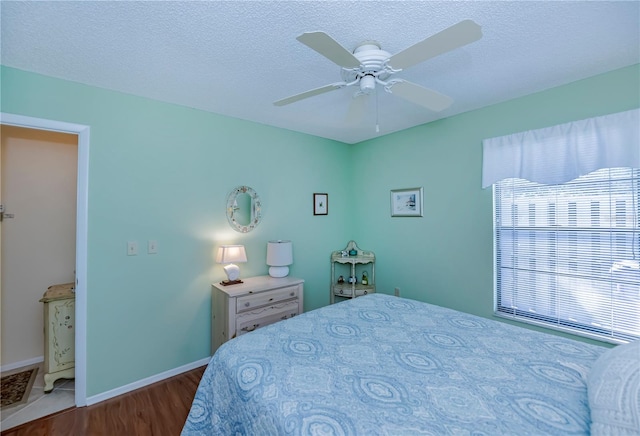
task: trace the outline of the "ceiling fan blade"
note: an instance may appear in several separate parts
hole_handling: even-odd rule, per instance
[[[350,103],[346,118],[346,122],[349,124],[358,124],[363,118],[366,111],[366,107],[368,102],[368,94],[360,93],[355,95]]]
[[[338,82],[332,84],[317,88],[298,94],[276,101],[273,104],[276,106],[283,106],[304,99],[317,95],[324,93],[342,88],[347,84],[344,82]]]
[[[449,107],[454,102],[451,98],[435,91],[407,81],[399,80],[391,86],[391,93],[412,102],[437,112],[441,111]]]
[[[404,69],[444,53],[475,41],[482,37],[481,27],[472,20],[464,20],[448,28],[417,43],[394,55],[389,59],[388,64],[395,69]]]
[[[360,66],[360,61],[349,51],[342,46],[326,33],[318,31],[319,32],[306,32],[297,37],[297,40],[301,42],[341,67],[348,68],[356,68]]]

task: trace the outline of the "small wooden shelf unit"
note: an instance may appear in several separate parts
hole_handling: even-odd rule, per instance
[[[357,245],[355,241],[351,240],[347,245],[345,249],[331,252],[331,273],[330,296],[330,303],[334,304],[336,296],[340,299],[350,299],[370,293],[376,292],[375,279],[375,254],[370,251],[361,250]],[[363,272],[367,277],[367,284],[362,284],[362,280]]]

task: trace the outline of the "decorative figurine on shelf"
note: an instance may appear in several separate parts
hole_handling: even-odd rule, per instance
[[[349,256],[356,256],[357,254],[357,250],[353,249],[352,249],[350,250],[349,251]]]
[[[350,276],[349,279],[349,283],[352,284],[357,284],[357,277],[355,276]]]
[[[342,250],[341,252],[341,256],[343,257],[347,257],[348,255],[347,251],[346,250]]]
[[[339,284],[343,284],[344,282],[344,278],[341,274],[338,278],[337,283]]]
[[[363,270],[361,284],[364,285],[368,285],[368,281],[367,272]]]

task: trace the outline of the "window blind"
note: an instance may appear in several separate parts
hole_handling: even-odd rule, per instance
[[[601,169],[560,185],[547,185],[511,178],[497,182],[494,186],[496,290],[495,295],[495,309],[497,314],[616,343],[640,338],[640,168]]]

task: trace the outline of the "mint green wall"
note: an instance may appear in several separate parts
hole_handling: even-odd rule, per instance
[[[354,237],[363,248],[375,251],[377,258],[376,278],[378,291],[392,294],[395,287],[400,287],[402,296],[453,308],[490,318],[493,310],[493,258],[492,189],[481,189],[482,145],[483,139],[636,108],[640,106],[640,67],[636,65],[606,74],[438,121],[358,144],[354,148],[353,160],[358,163],[358,170],[370,172],[372,176],[354,178],[354,187],[357,194],[354,218],[360,225],[354,228]],[[424,186],[424,218],[390,218],[390,189]]]
[[[290,274],[305,278],[305,310],[309,310],[328,304],[329,253],[354,238],[361,248],[376,251],[376,282],[381,292],[391,293],[400,286],[402,295],[490,317],[492,306],[492,191],[480,189],[481,139],[639,107],[638,70],[636,66],[350,146],[333,141],[38,75],[2,66],[0,111],[91,126],[89,182],[89,228],[87,350],[87,396],[92,396],[209,356],[210,330],[210,281],[223,279],[223,270],[212,262],[214,248],[223,243],[241,243],[246,246],[249,262],[241,266],[242,276],[266,274],[266,242],[271,239],[292,239],[295,259]],[[242,183],[253,187],[262,197],[264,220],[251,234],[241,234],[229,229],[223,209],[228,191]],[[417,186],[425,187],[425,218],[390,218],[389,189]],[[329,216],[312,216],[313,192],[329,192]],[[138,240],[140,255],[125,256],[128,240]],[[146,240],[158,240],[159,254],[146,255]]]
[[[89,397],[198,360],[210,355],[210,282],[224,278],[222,267],[213,263],[214,248],[223,243],[245,243],[249,262],[240,267],[244,277],[266,274],[266,242],[272,239],[291,239],[294,243],[294,261],[290,274],[305,278],[305,310],[328,304],[328,259],[330,251],[343,246],[351,237],[349,206],[353,191],[346,189],[350,148],[338,142],[65,81],[4,67],[2,71],[2,112],[87,125],[91,126],[89,180],[87,319],[87,393]],[[244,184],[255,188],[263,202],[263,222],[250,234],[235,233],[228,225],[225,214],[226,196],[235,186]],[[313,192],[329,192],[329,216],[313,216]],[[138,240],[139,255],[126,256],[126,241]],[[159,254],[145,254],[148,239],[158,240]]]

